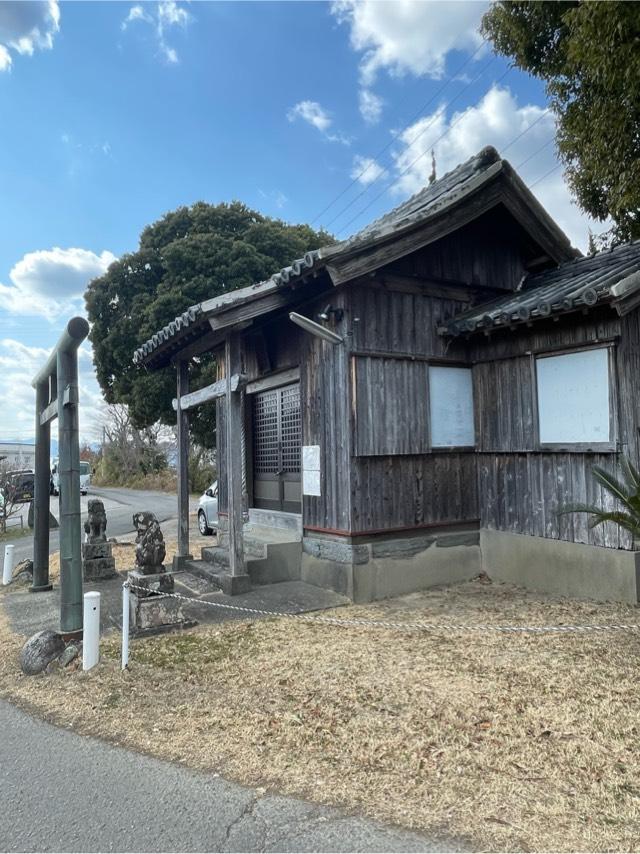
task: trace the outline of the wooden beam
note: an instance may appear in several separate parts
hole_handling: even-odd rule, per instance
[[[248,383],[245,389],[247,393],[252,394],[280,386],[295,382],[300,380],[300,367],[294,367],[256,380]]]
[[[238,323],[247,321],[287,305],[291,302],[291,294],[288,288],[285,292],[272,293],[258,299],[230,308],[219,314],[210,317],[209,322],[213,330],[234,326]]]
[[[225,350],[226,384],[226,415],[227,485],[229,521],[229,546],[230,568],[232,576],[246,576],[244,559],[243,534],[242,444],[243,417],[241,395],[234,393],[232,386],[232,377],[241,373],[242,345],[241,336],[236,331],[227,337]]]
[[[183,412],[202,404],[225,396],[227,389],[227,379],[222,379],[201,389],[185,394],[180,398],[179,407]],[[241,381],[241,376],[237,374],[231,377],[231,390],[235,391],[239,388]],[[172,400],[172,404],[174,411],[178,411],[178,398]]]
[[[188,470],[189,444],[189,420],[187,411],[180,406],[177,415],[177,433],[178,455],[177,478],[178,506],[178,553],[174,563],[174,569],[182,569],[181,563],[192,557],[189,551],[189,493]],[[180,359],[177,364],[177,398],[180,402],[188,393],[189,384],[188,361]]]
[[[42,426],[48,423],[58,417],[58,402],[57,397],[45,408],[41,411],[40,416],[40,425]]]

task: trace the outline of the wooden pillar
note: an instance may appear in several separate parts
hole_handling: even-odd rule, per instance
[[[242,374],[242,363],[241,338],[239,333],[231,333],[226,340],[225,355],[226,367],[226,435],[229,538],[229,550],[231,578],[229,593],[242,592],[249,588],[248,578],[245,567],[243,541],[243,523],[242,442],[243,424],[242,397],[239,389],[232,390],[232,376]]]
[[[36,447],[34,495],[34,551],[32,592],[40,592],[53,589],[49,579],[49,542],[50,520],[50,421],[41,424],[41,417],[49,402],[50,382],[42,381],[36,387],[36,406],[35,427]]]
[[[189,451],[189,423],[188,410],[182,410],[180,401],[189,391],[188,360],[178,360],[177,365],[177,435],[178,453],[177,476],[178,511],[178,551],[173,562],[173,570],[181,569],[185,561],[192,559],[189,549],[189,480],[188,473]]]

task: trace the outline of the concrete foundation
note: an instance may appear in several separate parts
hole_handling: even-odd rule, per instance
[[[483,570],[494,580],[512,583],[536,591],[577,598],[623,602],[634,604],[639,602],[640,553],[567,542],[560,540],[482,529],[480,536]]]
[[[301,578],[305,582],[328,588],[348,597],[356,603],[364,603],[414,592],[438,585],[469,580],[482,571],[478,531],[440,531],[428,535],[381,538],[367,542],[348,543],[342,538],[305,535],[303,539]]]

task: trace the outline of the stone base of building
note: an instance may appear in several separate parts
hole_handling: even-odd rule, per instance
[[[302,545],[301,580],[345,595],[357,603],[364,603],[419,591],[435,586],[469,580],[479,574],[482,569],[478,530],[455,530],[444,528],[421,534],[384,535],[366,541],[360,538],[349,541],[342,537],[305,532]]]
[[[640,600],[640,552],[600,547],[547,538],[482,529],[480,536],[483,569],[492,580],[512,583],[534,591],[575,598],[622,602],[637,604]]]
[[[116,576],[115,560],[112,555],[112,550],[113,544],[109,542],[102,543],[82,543],[83,572],[83,578],[85,582],[95,582],[110,579]]]

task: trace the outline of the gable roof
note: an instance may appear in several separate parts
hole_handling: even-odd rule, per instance
[[[605,303],[615,303],[620,314],[636,306],[635,297],[640,298],[640,241],[634,241],[594,255],[580,258],[551,270],[526,277],[516,293],[475,307],[456,316],[440,330],[443,335],[458,336],[515,326]]]
[[[167,363],[185,341],[208,329],[209,318],[219,317],[218,327],[225,325],[220,316],[230,312],[231,307],[253,300],[261,300],[264,296],[280,289],[284,292],[293,285],[327,271],[334,285],[342,283],[358,275],[380,266],[382,256],[385,263],[436,240],[476,218],[483,212],[500,203],[504,204],[526,229],[535,232],[535,240],[556,264],[579,255],[562,231],[520,179],[507,161],[501,159],[495,148],[489,146],[346,240],[309,252],[274,274],[270,279],[205,301],[189,309],[146,341],[133,355],[134,362],[160,366]],[[264,300],[266,311],[274,303]]]

